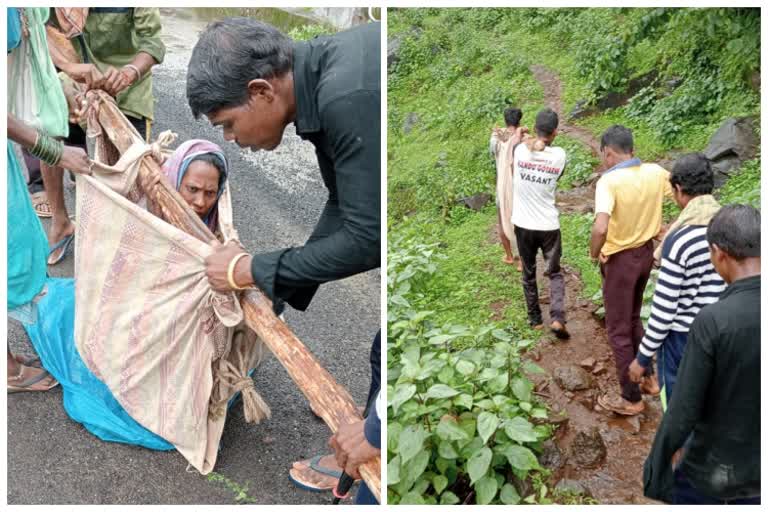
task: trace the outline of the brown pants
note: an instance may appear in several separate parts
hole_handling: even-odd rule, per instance
[[[642,399],[638,384],[629,381],[628,368],[635,358],[645,331],[640,316],[644,291],[649,278],[653,262],[653,242],[650,240],[641,246],[633,249],[625,250],[610,256],[607,263],[600,265],[603,282],[603,296],[605,308],[605,319],[609,342],[614,355],[618,378],[621,389],[621,396],[631,402],[638,402]]]

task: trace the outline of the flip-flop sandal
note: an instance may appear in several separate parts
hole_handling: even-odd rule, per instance
[[[340,470],[335,470],[324,467],[319,464],[320,460],[326,455],[318,455],[310,459],[308,469],[324,475],[332,477],[333,482],[324,486],[313,483],[301,478],[301,472],[308,468],[300,468],[292,467],[289,471],[289,478],[292,483],[301,489],[313,492],[319,492],[330,491],[334,489],[342,474]]]
[[[74,233],[66,236],[52,247],[50,248],[49,253],[49,257],[47,263],[49,265],[55,265],[62,261],[66,255],[73,242],[75,237]],[[61,251],[55,259],[51,260],[51,255],[61,248]]]
[[[17,354],[13,356],[18,363],[25,366],[37,368],[43,368],[43,366],[39,356],[35,355]]]
[[[36,392],[47,391],[59,385],[59,382],[46,370],[33,377],[31,377],[17,384],[8,384],[8,393],[11,394],[23,392]],[[42,381],[48,378],[53,382],[49,386],[43,389],[29,389],[34,385]]]
[[[37,216],[41,218],[51,218],[52,214],[48,200],[46,192],[38,192],[30,195],[33,207]]]
[[[615,413],[624,416],[634,416],[642,412],[643,409],[635,412],[629,410],[617,403],[615,403],[609,395],[605,394],[606,395],[599,395],[597,398],[597,403],[604,409]]]

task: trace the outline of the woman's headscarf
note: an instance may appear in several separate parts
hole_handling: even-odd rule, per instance
[[[179,191],[183,177],[192,161],[203,155],[210,154],[219,159],[222,164],[223,169],[219,177],[219,184],[216,201],[203,221],[213,232],[217,225],[218,201],[223,192],[228,175],[228,163],[220,147],[212,142],[200,139],[193,139],[182,143],[163,164],[162,169],[165,175],[174,187]]]

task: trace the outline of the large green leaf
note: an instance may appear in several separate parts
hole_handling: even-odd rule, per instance
[[[511,439],[521,443],[528,442],[534,442],[538,440],[538,437],[533,429],[533,425],[521,416],[518,416],[504,422],[504,431]]]
[[[387,462],[387,485],[393,485],[397,484],[400,480],[400,473],[401,459],[399,455],[396,456]]]
[[[498,489],[498,483],[494,475],[490,475],[482,478],[473,485],[476,492],[476,503],[480,505],[489,504],[494,498]]]
[[[435,490],[438,495],[447,487],[448,483],[448,478],[443,475],[435,475],[432,480],[432,484]]]
[[[521,377],[517,377],[512,380],[511,387],[514,394],[517,399],[524,402],[531,402],[531,393],[533,389],[533,384],[527,378]]]
[[[461,374],[466,376],[472,374],[475,370],[475,365],[471,362],[465,359],[462,359],[457,362],[456,366],[456,370]]]
[[[441,495],[440,504],[443,505],[454,505],[460,503],[460,499],[451,491],[446,491]]]
[[[454,405],[462,407],[468,410],[472,410],[473,400],[473,396],[466,393],[463,393],[456,397],[455,397],[453,401]]]
[[[402,425],[400,423],[389,420],[387,427],[387,448],[389,452],[397,453],[398,449],[399,437],[403,429]]]
[[[455,338],[455,335],[447,334],[442,334],[429,338],[428,343],[432,345],[437,345],[445,343]]]
[[[484,443],[487,443],[489,438],[495,433],[499,423],[499,418],[493,413],[484,411],[479,414],[477,424],[477,430]]]
[[[414,457],[410,463],[404,464],[401,472],[405,473],[405,478],[407,481],[414,482],[420,477],[425,470],[430,460],[430,452],[426,450],[422,450]]]
[[[521,499],[515,487],[509,483],[505,483],[501,490],[500,497],[502,504],[515,505],[519,503]]]
[[[459,426],[454,419],[445,417],[441,419],[436,430],[437,435],[440,439],[450,441],[463,440],[470,439],[470,436],[463,430]]]
[[[487,447],[484,447],[473,454],[469,459],[467,463],[467,468],[472,484],[484,476],[487,472],[491,462],[493,454],[491,449]]]
[[[430,434],[424,431],[423,426],[419,424],[420,425],[411,425],[404,428],[400,435],[398,445],[398,452],[404,465],[416,455],[416,454],[420,452],[423,446],[424,440],[430,436]]]
[[[435,398],[441,399],[446,398],[452,397],[460,393],[453,388],[444,384],[434,384],[428,389],[425,397],[426,399]]]
[[[417,389],[415,384],[401,384],[396,386],[395,385],[395,390],[390,403],[393,409],[393,413],[397,413],[398,408],[404,403],[410,399],[415,394]]]
[[[531,450],[522,446],[515,444],[511,444],[504,447],[502,452],[507,458],[510,465],[514,468],[525,471],[539,468],[538,460]]]
[[[459,455],[452,443],[449,441],[440,441],[438,448],[438,454],[442,457],[446,459],[456,459]]]

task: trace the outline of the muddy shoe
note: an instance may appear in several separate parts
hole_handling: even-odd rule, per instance
[[[622,397],[610,394],[606,394],[598,397],[598,404],[605,409],[624,416],[634,416],[644,411],[645,405],[642,400],[636,403],[630,402]]]
[[[558,321],[553,321],[550,327],[551,330],[555,335],[558,339],[566,339],[570,338],[570,335],[566,328],[564,324]]]
[[[655,374],[648,376],[644,377],[640,384],[639,383],[639,388],[642,394],[654,396],[658,396],[661,390],[658,383],[658,380]]]

